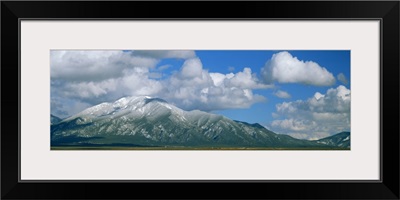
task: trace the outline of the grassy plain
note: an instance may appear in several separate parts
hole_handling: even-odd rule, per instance
[[[325,147],[295,147],[291,148],[271,147],[188,147],[178,146],[156,147],[109,147],[111,146],[101,147],[97,146],[95,147],[73,146],[53,146],[52,145],[51,150],[236,150],[287,150],[291,151],[292,150],[350,150],[350,148]]]

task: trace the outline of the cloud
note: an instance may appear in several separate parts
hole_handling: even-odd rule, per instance
[[[348,80],[347,79],[343,73],[341,73],[337,75],[337,79],[343,84],[347,85],[348,84]]]
[[[307,120],[301,120],[289,119],[286,119],[282,120],[276,120],[271,123],[271,125],[275,127],[278,126],[283,129],[286,129],[292,131],[307,131],[313,128],[317,125],[316,122]]]
[[[196,56],[195,52],[191,50],[134,50],[136,51],[132,51],[132,54],[136,56],[141,56],[154,58],[156,59],[171,58],[186,59],[195,58]]]
[[[112,101],[123,96],[140,95],[153,95],[159,93],[163,87],[162,84],[154,79],[161,78],[162,74],[155,72],[150,72],[151,69],[155,69],[160,60],[158,57],[174,58],[179,59],[194,55],[194,51],[157,51],[152,54],[144,55],[130,51],[66,51],[52,50],[50,53],[51,91],[52,113],[56,114],[61,117],[70,115],[82,106],[75,105],[94,105],[106,101]],[[160,66],[166,70],[167,66]]]
[[[306,100],[300,100],[289,102],[284,102],[276,105],[276,112],[274,117],[279,117],[284,118],[275,120],[271,123],[271,127],[277,132],[280,133],[289,134],[295,137],[301,137],[301,139],[320,138],[344,131],[350,131],[350,113],[351,93],[349,89],[342,85],[335,88],[328,89],[325,94],[315,93],[314,96]]]
[[[267,88],[270,86],[264,84],[253,75],[250,68],[245,68],[242,72],[225,74],[217,73],[210,73],[204,69],[199,58],[193,58],[185,61],[180,71],[176,73],[165,83],[168,87],[161,96],[180,107],[187,110],[197,109],[206,111],[227,109],[236,108],[248,108],[253,104],[266,101],[266,98],[260,95],[253,94],[252,89]]]
[[[282,83],[300,83],[309,85],[322,86],[330,86],[335,83],[335,79],[333,75],[327,69],[312,61],[302,61],[297,58],[292,56],[289,52],[284,51],[273,55],[271,59],[267,62],[263,68],[262,67],[261,73],[266,83],[271,83],[275,81]]]
[[[171,67],[173,65],[163,65],[157,68],[159,69],[157,70],[161,71],[165,70]]]
[[[58,117],[62,118],[62,119],[70,116],[73,114],[77,113],[93,105],[86,103],[85,103],[81,101],[65,98],[61,99],[61,98],[51,96],[51,114]]]
[[[153,96],[158,94],[162,91],[164,87],[162,83],[159,81],[150,78],[151,74],[142,74],[132,73],[122,78],[119,90],[116,91],[122,91],[124,92],[119,95],[122,96],[140,96],[144,95]]]
[[[270,85],[268,85],[261,83],[258,79],[255,74],[252,74],[252,72],[250,68],[244,68],[243,72],[239,72],[234,75],[229,76],[231,77],[226,77],[225,81],[225,85],[229,87],[243,88],[252,89],[263,89],[273,87]]]
[[[162,98],[181,108],[188,110],[197,109],[207,111],[235,108],[247,108],[256,103],[267,101],[265,97],[253,93],[253,89],[264,89],[272,86],[263,83],[248,67],[239,72],[226,74],[218,73],[212,73],[205,69],[200,59],[196,57],[193,51],[84,51],[51,51],[51,91],[52,113],[62,117],[74,114],[79,108],[83,108],[100,103],[114,101],[120,97],[146,95]],[[186,58],[179,70],[164,78],[161,71],[171,67],[166,65],[156,68],[161,58]]]
[[[59,99],[51,98],[51,114],[55,115],[54,116],[60,117],[64,118],[62,117],[68,116],[68,112],[66,111],[64,106],[60,101]]]
[[[59,80],[72,81],[100,81],[120,77],[122,76],[125,70],[141,68],[145,69],[150,68],[154,68],[158,62],[158,60],[154,58],[137,56],[133,56],[129,53],[121,51],[64,51],[52,50],[50,58],[51,68],[51,78]]]
[[[280,90],[279,90],[275,92],[274,95],[280,98],[291,98],[291,95],[287,92]]]
[[[183,65],[180,73],[181,77],[190,79],[193,78],[201,78],[203,70],[202,68],[202,64],[199,58],[193,58],[185,61]]]
[[[152,72],[148,74],[149,78],[154,79],[159,79],[163,77],[163,74],[161,73],[156,72]]]

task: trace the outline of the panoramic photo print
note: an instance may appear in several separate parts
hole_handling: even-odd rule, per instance
[[[344,50],[178,50],[50,50],[50,96],[51,100],[50,121],[50,138],[51,150],[350,150],[350,110],[351,100],[350,51]]]

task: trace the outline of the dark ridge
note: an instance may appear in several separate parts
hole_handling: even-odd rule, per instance
[[[330,139],[338,137],[341,137],[350,136],[350,132],[339,132],[341,133],[334,134],[334,135],[323,138],[322,138],[316,141],[324,140],[329,139]]]
[[[56,116],[51,114],[50,116],[50,120],[51,124],[56,124],[62,121],[62,119]]]
[[[70,121],[58,123],[57,124],[51,125],[50,130],[51,130],[51,134],[52,136],[55,131],[65,129],[72,128],[76,129],[86,127],[92,125],[93,123],[82,124],[78,124],[78,122],[83,120],[83,119],[79,117]]]
[[[159,102],[168,103],[168,102],[160,98],[149,98],[151,99],[146,98],[145,101],[145,105],[149,103],[154,101]]]
[[[266,128],[258,123],[251,124],[246,122],[234,120],[232,121],[243,124],[254,127],[259,128],[261,128],[266,129]]]

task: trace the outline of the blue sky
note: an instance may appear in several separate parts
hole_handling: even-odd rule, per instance
[[[333,86],[317,86],[292,83],[275,83],[276,88],[267,90],[255,90],[254,92],[267,97],[268,101],[264,103],[255,104],[249,109],[241,109],[229,110],[217,112],[225,115],[233,119],[251,122],[252,123],[265,123],[272,120],[272,115],[266,116],[262,111],[269,113],[274,112],[276,104],[282,102],[290,100],[305,99],[311,97],[316,92],[324,93],[328,89],[342,84],[339,80]],[[212,51],[196,51],[196,53],[201,59],[205,68],[214,71],[222,73],[229,73],[229,67],[234,67],[234,73],[239,71],[246,67],[250,67],[254,73],[258,73],[265,64],[268,59],[278,51],[220,51],[216,52]],[[291,54],[301,60],[318,62],[317,63],[321,66],[325,67],[329,71],[336,76],[336,75],[342,72],[349,81],[350,77],[350,51],[287,51]],[[272,94],[277,90],[283,90],[287,92],[291,95],[291,99],[282,99]],[[347,86],[347,88],[350,88],[350,82]],[[210,65],[210,69],[206,67]]]
[[[113,101],[124,96],[146,95],[161,97],[181,108],[188,110],[197,109],[223,115],[231,119],[261,124],[278,133],[288,134],[294,137],[308,139],[316,139],[327,136],[343,131],[350,131],[350,51],[306,50],[302,51],[242,50],[201,50],[197,51],[71,51],[64,52],[58,51],[51,51],[51,113],[57,116],[64,117],[75,114],[86,108],[105,101]]]

